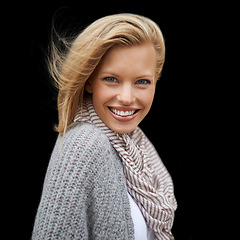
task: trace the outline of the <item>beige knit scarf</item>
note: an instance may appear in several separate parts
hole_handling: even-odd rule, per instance
[[[174,239],[171,230],[174,218],[174,211],[176,210],[177,206],[176,200],[174,196],[172,179],[153,146],[138,126],[131,134],[119,134],[108,128],[101,120],[96,113],[91,98],[85,98],[82,111],[82,114],[79,108],[74,121],[82,121],[94,124],[104,132],[109,139],[112,145],[118,153],[122,161],[124,168],[124,172],[126,179],[127,188],[129,193],[133,198],[140,209],[144,217],[149,228],[154,230],[156,239]]]

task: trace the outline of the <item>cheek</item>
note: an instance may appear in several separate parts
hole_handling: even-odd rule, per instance
[[[115,95],[115,91],[98,81],[96,81],[95,85],[94,83],[92,98],[93,96],[93,103],[96,111],[98,115],[102,120],[105,118],[107,109],[106,107],[106,103],[107,103],[113,99]]]
[[[93,100],[94,100],[96,104],[100,105],[101,103],[101,105],[107,102],[114,95],[112,90],[102,84],[97,83],[94,85],[93,92]]]
[[[139,100],[140,100],[142,105],[144,106],[146,112],[147,110],[147,113],[150,109],[154,98],[155,90],[155,88],[153,88],[148,90],[143,94],[139,95]]]

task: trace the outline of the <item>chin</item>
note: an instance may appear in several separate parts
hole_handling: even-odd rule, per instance
[[[110,124],[109,128],[115,132],[119,133],[120,134],[127,134],[132,132],[136,129],[137,125],[138,124],[130,124],[131,126],[114,124]]]
[[[136,129],[135,128],[133,129],[118,129],[114,130],[114,129],[112,130],[120,134],[127,134],[132,132]]]

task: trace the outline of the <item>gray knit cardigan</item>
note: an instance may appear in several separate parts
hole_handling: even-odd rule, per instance
[[[32,237],[33,240],[40,239],[57,239],[62,240],[81,239],[134,240],[134,230],[127,193],[126,182],[121,161],[116,151],[112,146],[104,133],[94,125],[87,123],[74,123],[69,128],[62,142],[62,137],[58,137],[49,164],[44,183],[42,195],[35,221]]]

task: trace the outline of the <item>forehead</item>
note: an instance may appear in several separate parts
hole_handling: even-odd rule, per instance
[[[100,63],[98,67],[98,73],[105,72],[113,72],[119,75],[134,75],[138,74],[139,75],[150,74],[154,75],[156,70],[156,54],[154,48],[151,44],[140,44],[142,45],[127,46],[129,47],[121,46],[116,46],[112,48],[105,54]]]

